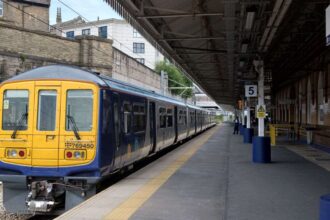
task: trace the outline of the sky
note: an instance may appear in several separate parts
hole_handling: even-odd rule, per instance
[[[95,21],[99,16],[99,19],[117,18],[119,19],[121,18],[107,3],[102,0],[51,0],[50,15],[50,24],[56,24],[56,18],[57,8],[60,7],[62,14],[62,22],[78,17],[79,15],[64,5],[59,1],[61,1],[72,8],[84,17],[89,21]]]

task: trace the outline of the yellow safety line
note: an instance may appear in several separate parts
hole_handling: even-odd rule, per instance
[[[106,220],[120,220],[129,219],[148,199],[168,180],[181,166],[187,162],[206,141],[214,134],[217,129],[212,129],[199,139],[195,145],[191,147],[188,151],[183,154],[174,162],[170,165],[157,176],[149,181],[130,197],[114,209],[103,218]]]

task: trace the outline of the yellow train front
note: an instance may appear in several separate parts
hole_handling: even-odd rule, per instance
[[[3,183],[4,206],[8,212],[20,213],[25,212],[52,213],[56,214],[69,209],[83,201],[97,192],[98,183],[104,178],[115,172],[174,144],[201,132],[214,124],[214,116],[207,111],[158,94],[74,67],[59,65],[54,65],[30,70],[2,83],[0,87],[0,125],[0,179]]]
[[[69,208],[90,194],[95,193],[94,184],[100,178],[100,173],[96,150],[97,145],[99,99],[100,87],[103,83],[98,77],[78,69],[62,66],[49,66],[24,73],[3,83],[0,88],[1,108],[0,127],[0,180],[4,182],[4,200],[7,211],[12,212],[24,212],[25,210],[45,212],[52,210],[56,206],[62,209],[65,204]]]

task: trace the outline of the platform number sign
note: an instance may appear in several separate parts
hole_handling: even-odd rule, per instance
[[[245,96],[248,97],[257,97],[257,85],[245,85]]]

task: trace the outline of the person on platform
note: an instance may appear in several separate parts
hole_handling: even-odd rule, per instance
[[[236,117],[234,121],[234,130],[233,134],[238,134],[239,126],[239,120],[237,116]]]

